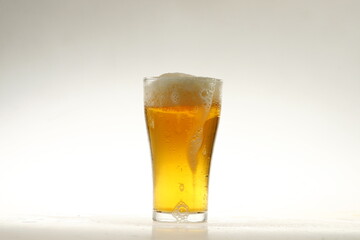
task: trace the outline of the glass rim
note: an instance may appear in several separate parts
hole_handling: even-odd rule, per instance
[[[214,80],[219,83],[223,83],[223,80],[218,78],[206,77],[202,77],[194,76],[194,78],[206,79],[213,80]],[[143,80],[144,82],[153,81],[159,80],[159,77],[157,76],[154,76],[150,77],[144,77]]]

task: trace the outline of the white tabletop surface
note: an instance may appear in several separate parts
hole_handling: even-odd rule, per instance
[[[211,219],[208,223],[194,224],[171,224],[157,223],[148,218],[139,217],[113,216],[81,216],[71,217],[27,216],[2,216],[0,219],[0,240],[79,240],[83,239],[92,240],[109,240],[132,239],[136,240],[149,239],[163,240],[168,239],[175,240],[180,239],[215,240],[219,239],[224,240],[240,239],[247,240],[280,240],[285,239],[298,240],[310,240],[314,239],[325,240],[360,240],[360,222],[358,221],[340,219],[332,220],[292,220],[288,219],[234,218],[225,220],[217,219]]]

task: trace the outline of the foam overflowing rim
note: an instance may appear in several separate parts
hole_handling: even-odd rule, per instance
[[[204,77],[199,77],[192,75],[181,73],[168,73],[155,77],[144,77],[144,101],[147,106],[173,106],[201,104],[206,105],[207,107],[216,102],[221,103],[221,92],[222,80],[214,78]]]

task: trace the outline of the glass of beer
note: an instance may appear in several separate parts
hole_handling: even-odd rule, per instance
[[[153,181],[153,220],[163,222],[203,222],[207,220],[209,174],[211,159],[221,108],[221,93],[222,81],[218,79],[201,77],[178,73],[167,73],[158,77],[144,78],[144,101],[146,122],[150,145],[152,159]]]

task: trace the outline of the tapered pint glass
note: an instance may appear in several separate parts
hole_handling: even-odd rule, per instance
[[[153,220],[163,222],[202,222],[207,221],[209,175],[212,155],[221,109],[221,95],[222,81],[218,79],[192,76],[186,74],[170,73],[156,77],[144,78],[144,101],[146,122],[151,152],[153,176]]]

